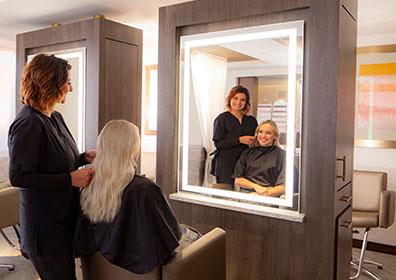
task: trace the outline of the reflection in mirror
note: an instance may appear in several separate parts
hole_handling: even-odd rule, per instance
[[[62,104],[56,104],[55,109],[61,113],[73,137],[77,144],[79,151],[84,151],[85,149],[85,91],[85,48],[79,48],[73,49],[49,52],[43,52],[46,54],[50,55],[52,54],[67,61],[72,67],[70,71],[70,75],[71,83],[73,88],[72,92],[68,93],[66,97],[66,102]],[[29,55],[27,59],[27,64],[31,61],[36,54],[32,55]]]
[[[187,191],[258,204],[283,206],[289,208],[297,209],[299,184],[300,158],[302,82],[303,52],[303,21],[292,22],[185,36],[181,36],[180,65],[180,116],[179,191]],[[273,121],[259,126],[256,131],[257,125],[268,120]]]

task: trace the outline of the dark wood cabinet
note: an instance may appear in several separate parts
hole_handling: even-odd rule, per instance
[[[17,66],[16,76],[18,93],[20,75],[29,55],[81,48],[85,48],[86,61],[85,86],[85,148],[91,148],[96,146],[96,137],[106,122],[113,119],[125,119],[134,123],[140,128],[141,120],[142,38],[143,31],[99,17],[92,19],[20,34],[17,35]],[[17,95],[16,110],[18,111],[22,106]]]
[[[356,19],[351,15],[355,14],[356,10],[352,11],[348,10],[354,7],[351,2],[354,1],[346,1],[340,5],[339,44],[339,77],[337,103],[337,123],[336,127],[337,131],[336,164],[336,177],[335,190],[337,191],[352,180],[353,168],[353,150],[354,140],[355,108],[355,92],[356,70],[356,48],[357,32]]]
[[[338,88],[337,102],[336,145],[335,203],[334,212],[336,219],[336,272],[336,279],[340,280],[345,279],[349,279],[350,266],[349,262],[351,258],[352,250],[352,190],[353,160],[355,114],[356,55],[357,28],[356,21],[357,8],[356,1],[340,1],[339,26],[339,55]]]
[[[159,41],[159,102],[157,141],[157,182],[168,195],[177,191],[178,171],[178,144],[180,99],[179,94],[179,42],[180,36],[245,27],[302,20],[304,21],[304,53],[301,152],[301,210],[305,215],[305,221],[301,223],[227,210],[180,201],[170,201],[181,222],[190,224],[205,233],[218,225],[227,231],[227,279],[233,280],[248,279],[264,279],[323,280],[348,279],[351,240],[350,229],[344,224],[350,220],[350,205],[353,153],[356,40],[356,0],[346,1],[287,0],[283,1],[259,0],[201,0],[160,8]]]
[[[351,259],[352,255],[352,207],[348,207],[337,219],[337,230],[336,235],[337,233],[336,245],[335,243],[336,249],[336,279],[343,280],[349,279],[350,273],[350,268],[349,263]]]

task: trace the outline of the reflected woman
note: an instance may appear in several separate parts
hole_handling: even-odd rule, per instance
[[[275,122],[271,120],[263,121],[257,128],[256,133],[257,140],[253,147],[243,152],[236,165],[233,175],[235,179],[235,185],[239,186],[242,192],[254,192],[260,195],[278,197],[285,193],[285,164],[286,152],[279,147],[279,131]]]
[[[228,184],[232,186],[234,184],[234,180],[231,176],[234,170],[236,164],[240,156],[244,150],[248,149],[249,145],[253,144],[255,141],[254,133],[257,126],[257,121],[254,117],[249,115],[250,101],[250,95],[248,89],[242,86],[235,86],[230,91],[226,100],[227,111],[220,114],[214,121],[213,139],[216,149],[215,155],[212,162],[211,174],[216,176],[216,182]]]

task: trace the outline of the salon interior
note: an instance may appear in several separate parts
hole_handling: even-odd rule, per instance
[[[40,279],[30,260],[21,255],[19,240],[19,189],[10,184],[8,176],[9,155],[7,143],[9,127],[22,107],[19,96],[20,80],[24,66],[40,53],[51,54],[64,59],[70,64],[73,89],[66,104],[58,104],[56,110],[62,113],[80,152],[95,148],[98,134],[107,122],[114,119],[125,119],[137,125],[141,136],[140,156],[138,162],[138,172],[156,183],[162,190],[179,222],[197,229],[203,236],[160,266],[156,273],[134,274],[102,259],[100,263],[90,260],[92,273],[83,274],[80,259],[76,259],[76,279],[140,279],[265,280],[396,279],[396,230],[395,213],[396,163],[396,0],[281,0],[157,0],[135,1],[118,0],[52,1],[0,0],[0,237],[0,279]],[[226,160],[216,139],[219,116],[235,105],[226,102],[231,88],[239,85],[249,90],[250,106],[244,114],[255,117],[258,124],[271,119],[277,126],[277,147],[282,155],[282,190],[275,194],[245,189],[236,184],[219,181],[213,166]],[[279,181],[270,174],[271,187]]]

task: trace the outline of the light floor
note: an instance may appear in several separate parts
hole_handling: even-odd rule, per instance
[[[15,271],[11,271],[11,272],[4,268],[0,268],[0,280],[40,280],[35,270],[30,261],[21,256],[19,252],[9,246],[1,235],[0,237],[0,263],[15,264]],[[366,258],[382,263],[385,269],[381,270],[373,266],[368,267],[384,280],[396,280],[396,256],[369,251],[367,251]],[[79,268],[79,262],[76,262],[77,272],[77,279],[82,280],[81,271]],[[15,239],[12,229],[6,229],[6,234],[14,239]],[[357,258],[359,255],[359,249],[353,249],[353,256]],[[364,280],[371,279],[364,275],[363,274],[359,279]],[[351,275],[355,274],[355,270],[351,270]]]

